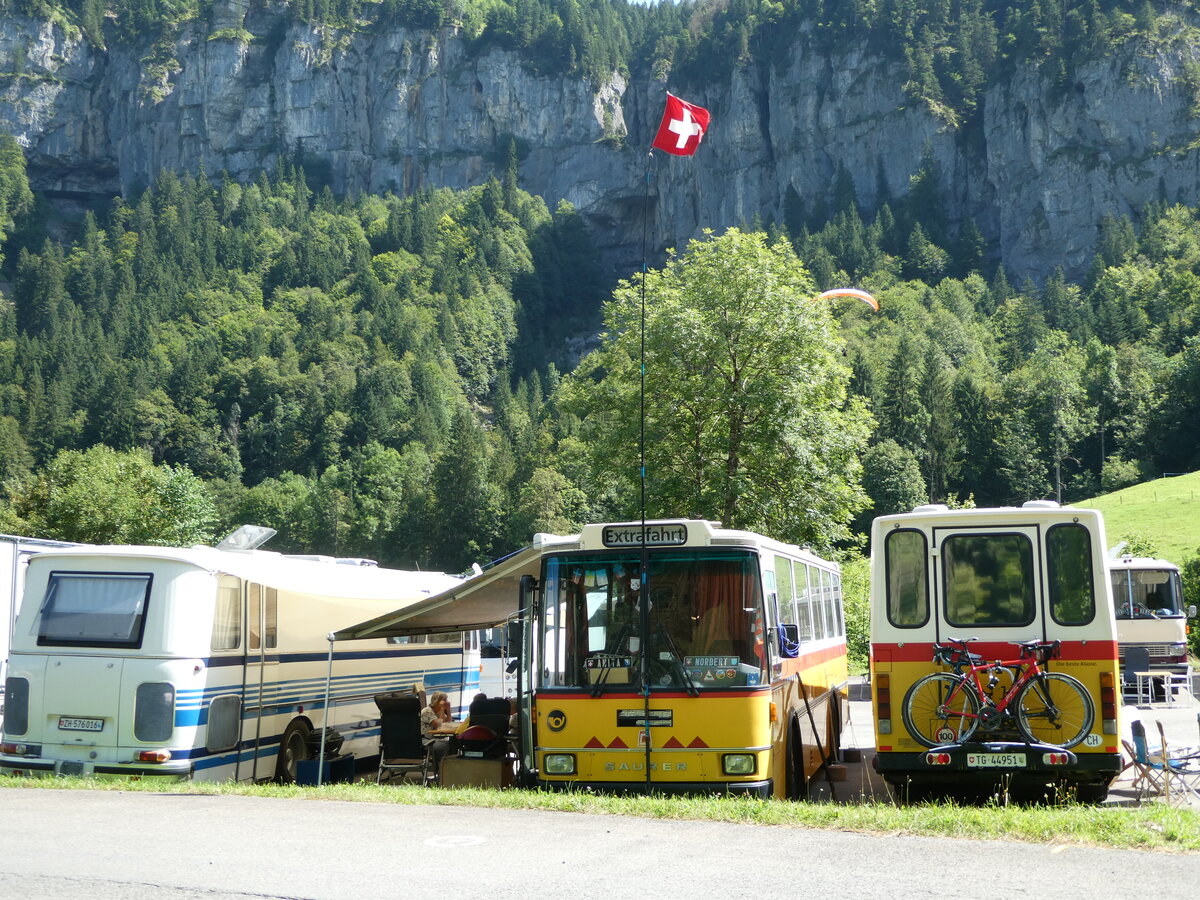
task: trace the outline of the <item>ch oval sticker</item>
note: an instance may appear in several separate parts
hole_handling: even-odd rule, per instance
[[[549,712],[546,716],[546,724],[549,730],[556,733],[562,731],[565,727],[567,723],[567,717],[562,711],[557,709]]]
[[[1102,736],[1097,734],[1088,734],[1083,743],[1088,747],[1095,747],[1100,746],[1103,742]]]

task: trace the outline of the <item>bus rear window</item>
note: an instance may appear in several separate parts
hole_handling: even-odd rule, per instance
[[[95,646],[137,648],[141,645],[147,603],[151,582],[151,574],[70,573],[52,572],[39,616],[38,645]]]
[[[887,586],[887,612],[889,623],[899,628],[921,627],[929,620],[929,601],[926,570],[927,548],[925,535],[921,531],[909,530],[895,530],[888,533],[885,543]]]
[[[1050,611],[1055,622],[1061,625],[1083,625],[1091,622],[1095,615],[1095,596],[1092,575],[1090,534],[1083,525],[1067,523],[1053,526],[1048,530],[1046,540],[1049,582]]]
[[[948,536],[942,544],[945,586],[946,620],[951,626],[1023,626],[1032,623],[1035,615],[1034,558],[1032,543],[1026,535],[1014,533],[973,533]]]

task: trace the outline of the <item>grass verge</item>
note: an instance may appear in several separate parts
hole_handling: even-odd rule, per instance
[[[260,784],[186,782],[163,784],[71,778],[31,779],[0,776],[0,789],[72,789],[157,792],[416,805],[445,805],[617,815],[670,820],[700,820],[752,825],[831,829],[875,834],[937,836],[1177,852],[1200,852],[1200,813],[1153,803],[1138,807],[1093,807],[1068,803],[1057,806],[984,805],[967,807],[945,801],[901,807],[880,803],[849,805],[829,803],[795,803],[720,797],[617,796],[513,790],[423,788],[413,785],[379,785],[365,782],[309,787]]]

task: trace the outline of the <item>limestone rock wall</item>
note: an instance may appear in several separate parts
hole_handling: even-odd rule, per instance
[[[98,49],[58,26],[11,15],[0,21],[0,124],[26,147],[34,187],[54,192],[104,193],[137,191],[163,169],[221,171],[248,181],[297,148],[327,169],[335,190],[410,191],[424,185],[462,187],[478,183],[502,166],[510,138],[522,149],[521,186],[553,203],[566,198],[586,216],[610,262],[622,273],[637,265],[645,215],[655,249],[682,245],[705,229],[781,219],[787,189],[810,205],[829,195],[838,163],[845,165],[866,208],[904,193],[926,150],[939,162],[949,220],[973,219],[998,248],[1012,278],[1042,278],[1059,265],[1076,275],[1089,264],[1100,217],[1128,213],[1151,199],[1200,203],[1200,151],[1192,97],[1179,74],[1198,48],[1101,60],[1081,68],[1073,85],[1053,87],[1031,69],[986,91],[981,127],[968,139],[902,93],[903,74],[895,64],[856,49],[833,57],[809,53],[801,34],[786,69],[754,64],[699,93],[679,92],[712,110],[713,122],[697,157],[686,159],[647,154],[667,84],[615,74],[602,82],[536,75],[516,54],[495,50],[472,57],[459,34],[394,28],[345,33],[294,24],[279,4],[222,0],[208,22],[188,24],[165,46]]]

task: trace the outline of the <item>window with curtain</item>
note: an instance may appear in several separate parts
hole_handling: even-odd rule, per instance
[[[95,573],[51,572],[39,619],[38,645],[109,646],[135,648],[141,645],[152,578],[149,573]]]
[[[638,589],[634,587],[640,566],[637,554],[622,553],[552,557],[545,561],[539,632],[542,686],[570,687],[631,684],[640,676],[644,642],[652,686],[677,688],[688,685],[703,689],[761,684],[768,655],[761,578],[756,555],[740,551],[672,550],[650,553],[648,631],[642,635]]]
[[[221,576],[218,584],[211,639],[211,647],[212,651],[234,650],[240,646],[241,636],[241,580],[228,576]]]

